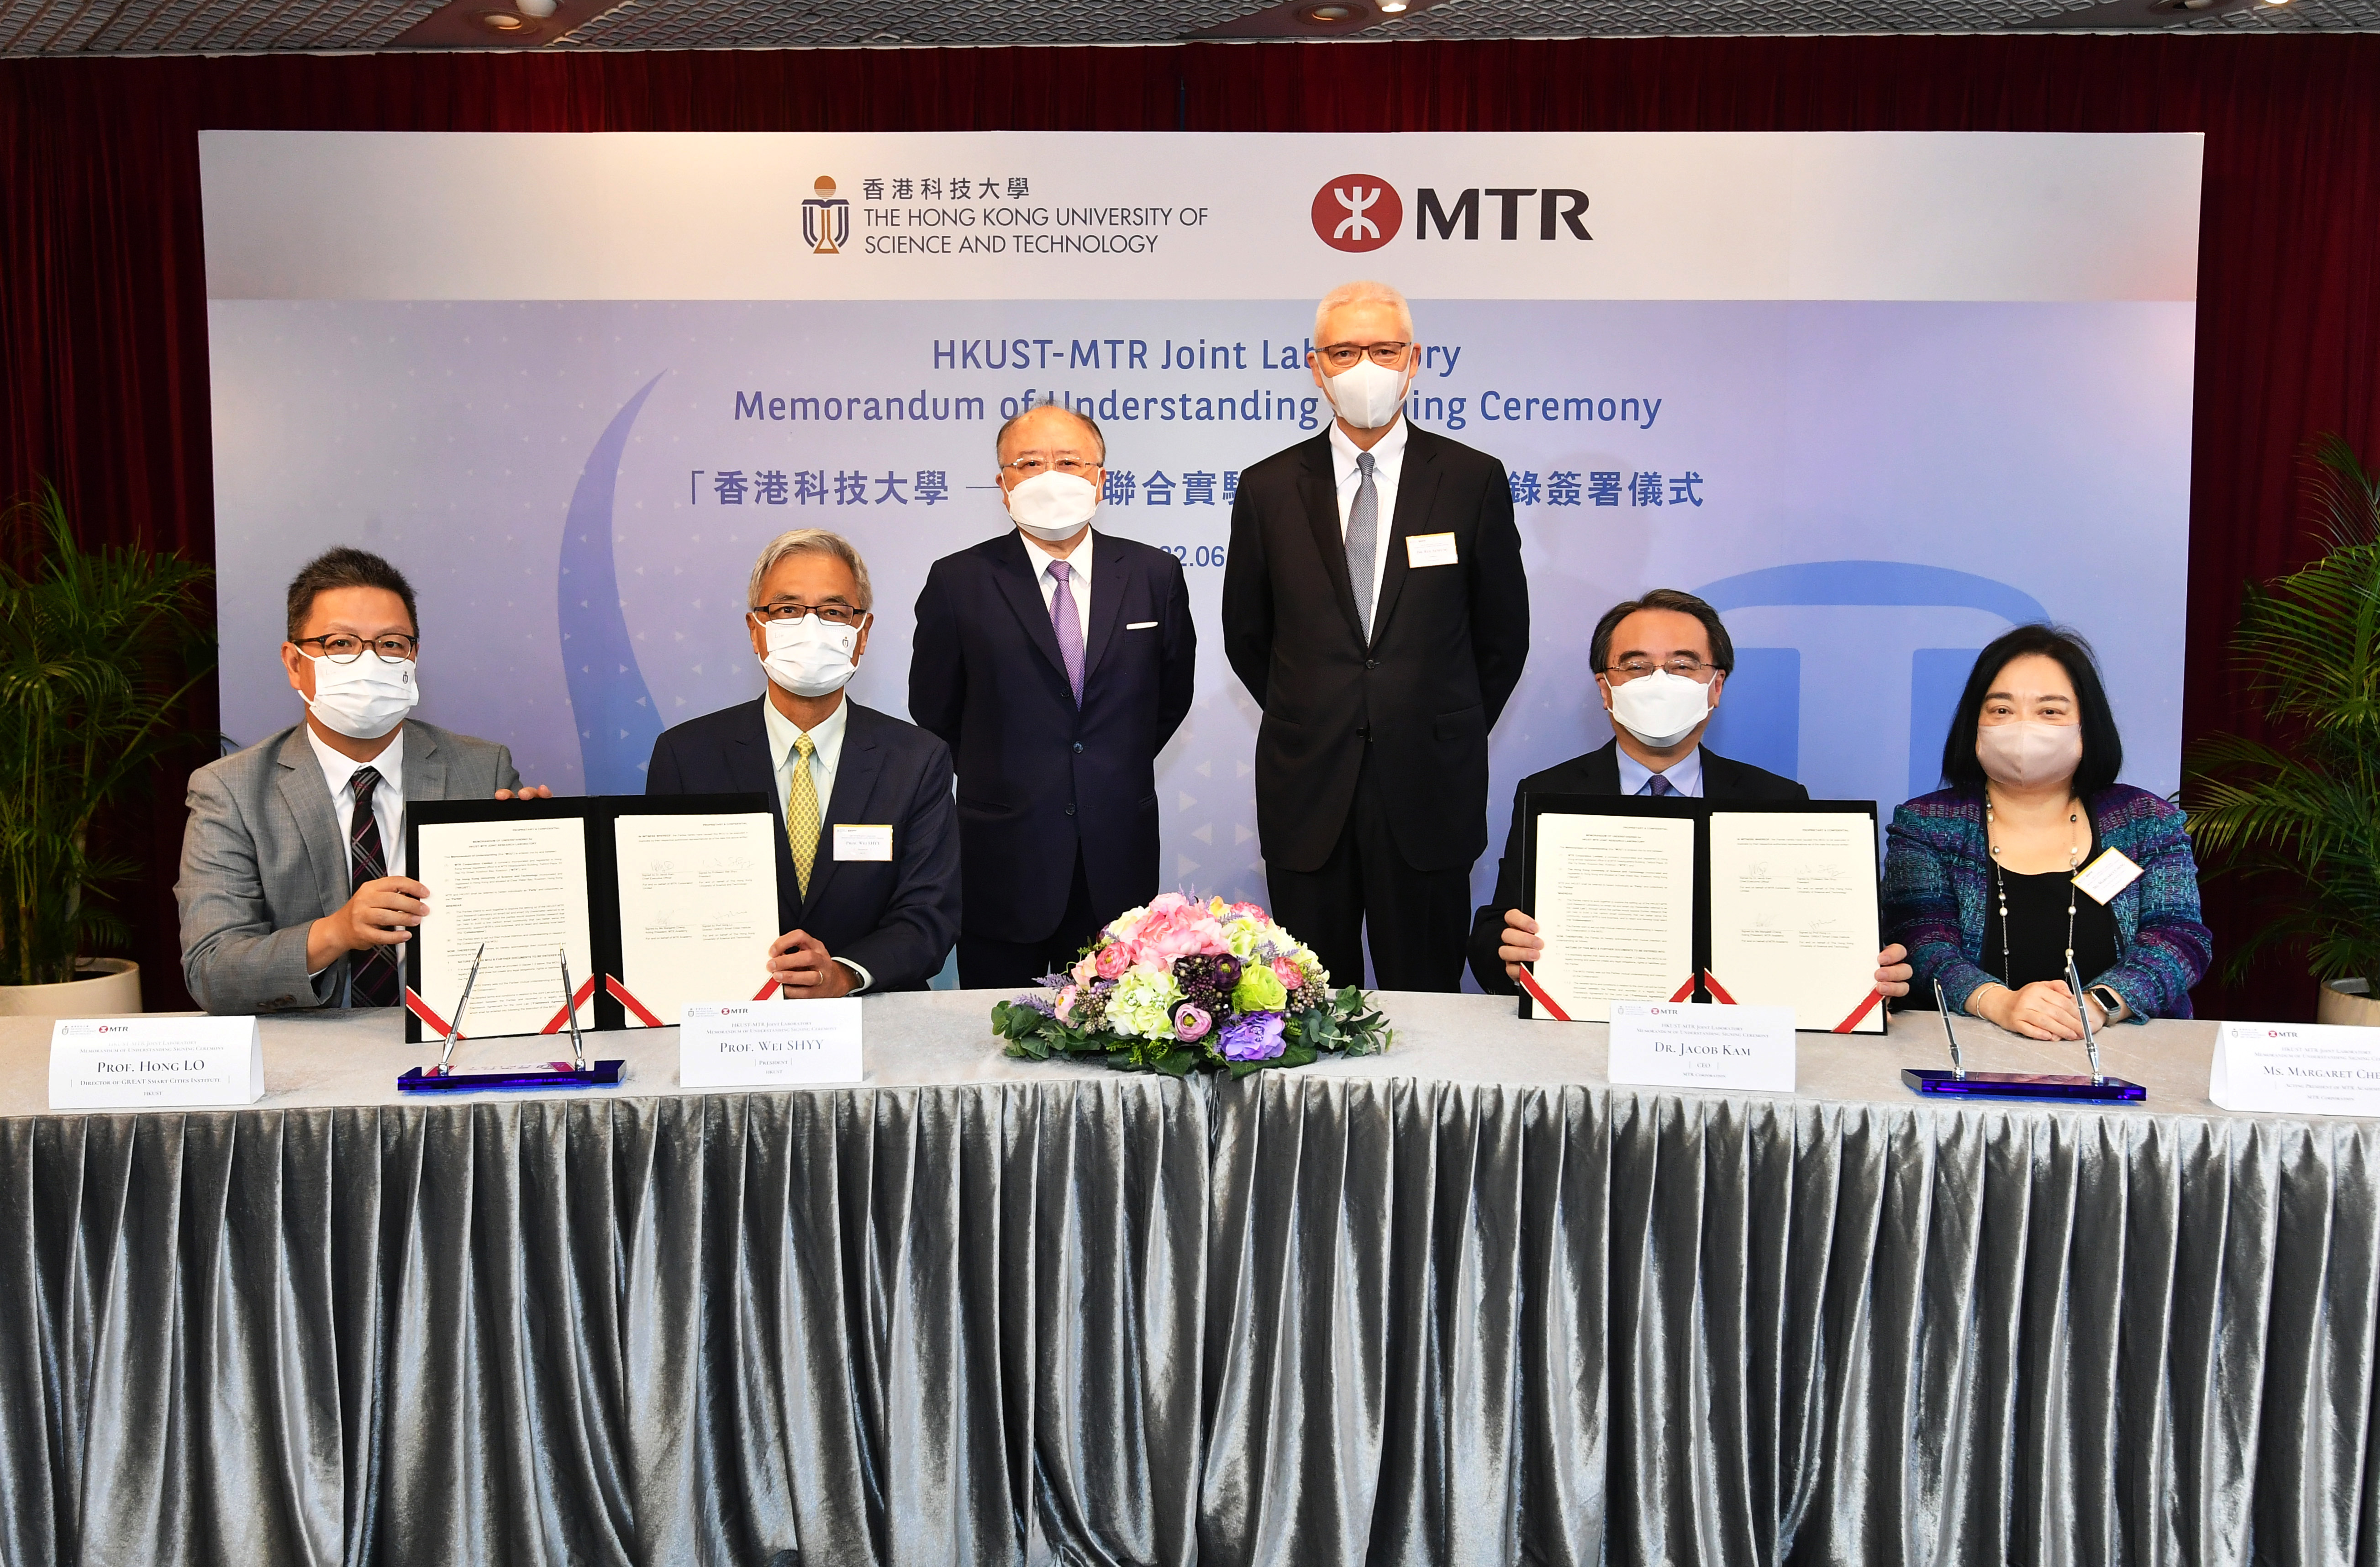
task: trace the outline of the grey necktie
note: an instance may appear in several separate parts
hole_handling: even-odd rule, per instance
[[[1368,641],[1372,628],[1378,500],[1374,480],[1375,459],[1369,452],[1358,453],[1356,463],[1361,480],[1350,508],[1345,541],[1351,583],[1365,638]]]

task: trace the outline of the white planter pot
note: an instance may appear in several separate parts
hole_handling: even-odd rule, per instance
[[[0,986],[0,1016],[60,1017],[92,1017],[141,1013],[142,1003],[138,965],[130,960],[103,958],[86,961],[79,966],[82,977],[69,982],[25,986]]]
[[[2371,995],[2369,979],[2351,978],[2325,982],[2319,996],[2316,1020],[2319,1024],[2363,1026],[2380,1026],[2380,1000]]]

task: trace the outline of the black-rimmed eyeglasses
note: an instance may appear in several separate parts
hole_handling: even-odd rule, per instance
[[[395,663],[413,661],[418,655],[419,640],[416,637],[394,634],[369,640],[344,634],[334,634],[327,636],[297,638],[294,643],[301,648],[317,645],[321,650],[320,656],[334,662],[345,664],[355,662],[369,646],[382,662]]]

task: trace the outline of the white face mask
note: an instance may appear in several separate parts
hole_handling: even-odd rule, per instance
[[[764,626],[767,651],[762,661],[769,678],[782,687],[803,697],[822,697],[842,688],[856,673],[854,654],[860,632],[857,626],[837,626],[811,613],[797,621],[769,621]]]
[[[1324,374],[1324,389],[1338,415],[1355,429],[1371,430],[1387,426],[1397,417],[1411,378],[1409,372],[1392,370],[1366,357],[1354,367],[1337,376]]]
[[[1710,712],[1710,686],[1664,670],[1658,670],[1610,687],[1610,710],[1613,719],[1647,747],[1663,749],[1682,741]]]
[[[417,671],[413,661],[389,664],[369,650],[351,662],[343,663],[310,654],[305,655],[314,667],[315,695],[308,706],[312,714],[334,732],[356,740],[376,739],[393,730],[418,702]]]
[[[1006,493],[1005,504],[1012,519],[1029,535],[1046,541],[1058,542],[1072,537],[1089,522],[1100,504],[1100,491],[1087,478],[1051,470],[1029,477]]]
[[[1989,779],[2010,787],[2038,787],[2070,778],[2078,769],[2083,749],[2080,724],[2053,724],[2031,720],[1978,726],[1976,747],[1977,759]]]

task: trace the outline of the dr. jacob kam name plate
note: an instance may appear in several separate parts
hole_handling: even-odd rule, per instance
[[[53,1110],[118,1110],[243,1105],[255,1103],[264,1092],[261,1041],[254,1016],[206,1017],[161,1016],[57,1021],[53,1029],[49,1100]]]
[[[2209,1098],[2218,1106],[2235,1111],[2270,1113],[2380,1117],[2380,1028],[2311,1025],[2275,1025],[2226,1022],[2219,1026],[2210,1077]]]
[[[863,1077],[861,999],[842,999],[686,1004],[680,1014],[680,1085],[686,1087],[759,1087],[857,1082]]]
[[[1608,1075],[1612,1084],[1790,1093],[1796,1087],[1795,1009],[1786,1006],[1719,1005],[1614,1000],[1609,1006]]]

